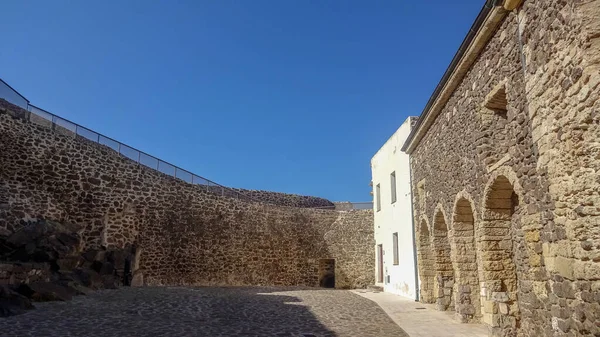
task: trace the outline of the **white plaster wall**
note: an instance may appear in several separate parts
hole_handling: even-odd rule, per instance
[[[384,283],[375,283],[384,287],[384,291],[404,296],[412,299],[416,298],[414,242],[413,240],[409,156],[400,150],[410,132],[411,126],[411,117],[409,117],[372,158],[371,163],[374,201],[374,226],[376,244],[374,251],[377,256],[377,245],[382,244],[384,253],[383,259]],[[398,235],[399,265],[393,265],[393,235],[396,231]],[[391,204],[391,180],[390,176],[392,172],[396,172],[396,193],[397,199],[395,203]],[[381,210],[377,212],[376,187],[380,183],[381,199]],[[378,264],[376,262],[375,270],[377,282]],[[390,283],[387,281],[388,274]]]

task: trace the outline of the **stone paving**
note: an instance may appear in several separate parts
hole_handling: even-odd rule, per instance
[[[352,292],[369,299],[378,304],[393,320],[397,324],[407,333],[412,337],[488,337],[488,329],[482,324],[464,324],[457,321],[452,312],[445,312],[436,310],[434,305],[420,303],[404,297],[388,293],[368,290],[353,290]]]
[[[126,288],[99,291],[89,295],[75,297],[71,302],[58,302],[36,303],[37,308],[23,315],[0,319],[0,336],[18,336],[158,336],[349,336],[404,337],[409,336],[392,321],[376,303],[348,291],[311,288],[257,287],[202,287],[196,288],[174,287],[147,287],[143,288]]]

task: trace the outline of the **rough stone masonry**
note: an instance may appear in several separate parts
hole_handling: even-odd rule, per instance
[[[273,205],[277,200],[274,193],[256,192],[271,203],[242,201],[214,194],[197,185],[193,185],[138,164],[102,145],[86,140],[57,125],[52,124],[0,99],[0,235],[7,236],[40,219],[80,225],[81,251],[104,249],[112,250],[134,245],[136,253],[133,269],[133,282],[149,285],[288,285],[319,286],[319,267],[321,259],[335,259],[335,288],[364,287],[374,282],[374,266],[372,211],[341,211],[300,208],[308,206],[332,204],[324,199],[279,196],[284,205],[294,204],[300,207]]]
[[[445,87],[425,113],[404,147],[411,155],[415,223],[418,240],[418,255],[422,302],[437,303],[438,309],[454,311],[462,321],[480,321],[488,325],[492,336],[600,336],[600,1],[525,0],[488,2],[493,7],[467,50],[460,64],[446,82]]]

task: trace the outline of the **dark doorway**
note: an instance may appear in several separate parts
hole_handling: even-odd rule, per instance
[[[383,248],[382,244],[378,244],[380,245],[377,245],[377,282],[382,284],[383,280]]]
[[[321,259],[319,262],[319,283],[320,287],[329,288],[335,288],[335,259]]]

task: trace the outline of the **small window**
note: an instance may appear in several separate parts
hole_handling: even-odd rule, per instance
[[[398,266],[399,262],[398,241],[398,233],[396,232],[397,233],[393,233],[393,264]]]
[[[391,202],[392,204],[396,202],[396,177],[395,172],[392,172],[390,176],[391,190]]]
[[[417,189],[419,204],[420,209],[422,210],[426,209],[426,197],[425,184],[426,180],[424,179],[417,183]]]
[[[497,115],[503,118],[507,117],[508,104],[506,90],[506,80],[496,85],[486,97],[483,103],[484,107],[492,111]]]
[[[377,211],[380,211],[381,209],[381,197],[380,188],[380,184],[377,184],[376,187],[376,201]]]

